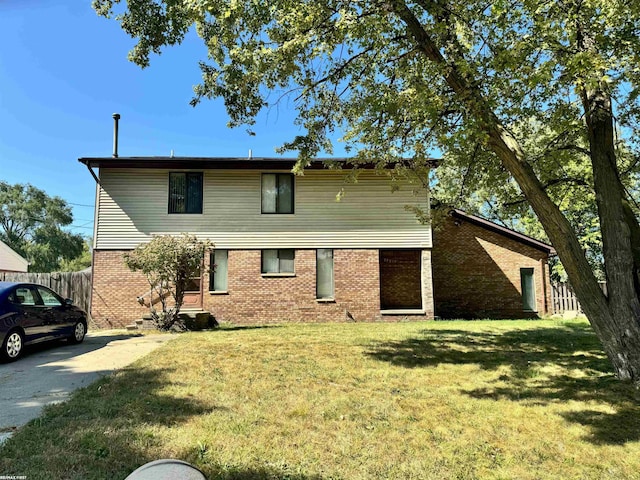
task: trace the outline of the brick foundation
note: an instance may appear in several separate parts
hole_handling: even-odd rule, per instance
[[[434,229],[434,246],[432,253],[435,315],[442,318],[523,318],[548,314],[550,305],[550,292],[549,271],[547,262],[548,254],[518,241],[460,219],[447,218]],[[537,312],[524,312],[521,289],[520,268],[534,268],[534,277]]]
[[[261,250],[228,250],[228,281],[227,294],[209,293],[209,275],[203,275],[203,308],[213,313],[218,321],[240,324],[254,324],[288,322],[392,321],[407,319],[433,318],[433,307],[431,283],[430,251],[422,251],[423,264],[422,293],[425,315],[399,316],[380,316],[380,288],[379,251],[371,249],[335,249],[334,262],[335,302],[316,301],[316,250],[295,250],[295,276],[272,277],[261,275]],[[136,297],[147,292],[149,288],[143,276],[129,271],[122,261],[123,251],[94,250],[94,280],[92,302],[92,317],[100,327],[106,328],[126,325],[141,317],[148,310],[136,303]],[[208,254],[204,261],[208,268]]]

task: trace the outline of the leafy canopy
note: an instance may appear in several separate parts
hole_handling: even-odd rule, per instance
[[[65,231],[63,227],[70,225],[73,220],[71,208],[62,198],[49,196],[42,190],[28,184],[11,185],[0,180],[0,239],[30,262],[30,270],[36,272],[51,272],[59,269],[63,263],[74,259],[82,254],[84,241],[82,236]]]
[[[478,73],[475,85],[502,122],[515,128],[532,120],[574,137],[582,137],[583,123],[577,88],[600,79],[599,72],[606,71],[609,88],[618,100],[620,122],[630,128],[636,126],[640,41],[636,31],[640,7],[636,2],[606,1],[555,2],[537,1],[454,2],[348,1],[303,2],[288,0],[186,1],[128,0],[126,9],[117,9],[118,0],[93,0],[94,9],[102,16],[116,16],[125,31],[139,41],[128,57],[142,68],[149,65],[151,53],[159,54],[163,46],[179,44],[193,25],[208,48],[209,58],[201,63],[202,83],[195,87],[194,103],[208,97],[223,97],[232,126],[253,123],[257,112],[286,98],[293,98],[304,133],[283,146],[282,150],[297,150],[305,159],[321,150],[332,151],[330,134],[339,128],[344,134],[343,139],[369,159],[408,155],[420,160],[431,147],[466,151],[484,138],[481,123],[471,106],[463,104],[445,80],[448,66],[429,61],[420,51],[398,12],[407,7],[437,44],[444,58],[470,77]],[[575,48],[578,20],[588,21],[598,42],[598,54],[587,54]],[[527,136],[530,132],[525,128],[517,137]],[[453,27],[444,31],[443,20]]]

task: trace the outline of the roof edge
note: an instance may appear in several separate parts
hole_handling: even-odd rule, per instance
[[[238,169],[265,169],[292,168],[299,158],[285,157],[178,157],[174,156],[168,157],[162,156],[140,157],[120,157],[80,157],[78,161],[90,168],[199,168]],[[315,169],[324,169],[333,164],[345,169],[351,169],[355,167],[370,169],[376,168],[374,163],[350,163],[354,158],[346,157],[314,158],[306,168]],[[437,167],[439,159],[429,159],[428,163],[430,167]]]
[[[453,209],[449,212],[454,216],[470,222],[487,229],[505,236],[552,255],[556,254],[555,248],[551,245],[524,234],[500,225],[484,218],[470,214],[460,209]]]

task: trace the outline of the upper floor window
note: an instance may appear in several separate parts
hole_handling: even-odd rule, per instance
[[[293,174],[287,173],[264,173],[262,176],[261,193],[262,203],[262,213],[269,213],[290,214],[294,213],[294,181]]]
[[[171,172],[169,175],[169,187],[168,214],[201,214],[203,209],[202,207],[203,201],[203,172]]]

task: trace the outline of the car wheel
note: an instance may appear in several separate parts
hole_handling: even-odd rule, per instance
[[[86,334],[87,328],[86,330],[86,325],[83,321],[79,321],[75,323],[73,329],[73,333],[69,340],[70,342],[75,344],[80,343],[83,341]]]
[[[22,333],[18,330],[13,330],[7,334],[3,343],[2,348],[2,357],[9,361],[13,361],[17,359],[21,354],[23,350],[24,344],[24,337]]]

